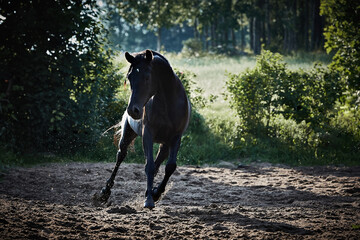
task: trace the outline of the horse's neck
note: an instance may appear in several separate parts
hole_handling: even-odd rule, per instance
[[[162,98],[168,102],[168,103],[175,102],[178,98],[181,91],[181,86],[179,86],[179,81],[173,71],[171,67],[166,66],[166,70],[161,71],[157,71],[159,72],[158,76],[156,76],[158,82],[157,83],[157,94],[156,92],[157,97]]]

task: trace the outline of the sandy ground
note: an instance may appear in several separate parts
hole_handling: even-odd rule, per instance
[[[120,168],[112,193],[109,206],[97,207],[92,205],[91,196],[102,188],[113,167],[112,163],[71,163],[69,164],[52,164],[28,168],[16,168],[2,174],[0,181],[0,239],[360,239],[360,167],[303,167],[293,168],[263,164],[233,168],[215,168],[179,167],[172,177],[165,194],[153,210],[143,209],[143,204],[146,178],[143,165],[133,164],[123,164]],[[157,179],[158,183],[164,172],[163,165]]]

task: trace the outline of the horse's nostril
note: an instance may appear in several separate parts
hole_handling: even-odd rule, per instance
[[[133,113],[137,115],[139,115],[140,111],[140,109],[138,107],[134,106],[133,109]]]

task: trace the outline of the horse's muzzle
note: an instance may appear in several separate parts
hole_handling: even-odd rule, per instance
[[[133,105],[132,106],[128,106],[127,110],[129,115],[134,119],[137,120],[141,118],[142,116],[142,108],[138,107],[140,106]]]

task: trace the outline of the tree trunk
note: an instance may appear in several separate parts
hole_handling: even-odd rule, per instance
[[[213,24],[211,24],[211,44],[212,48],[215,48],[216,45],[215,40],[215,25]]]
[[[306,1],[304,4],[304,35],[304,47],[306,51],[309,51],[309,7]]]
[[[266,42],[266,46],[268,46],[268,48],[271,44],[271,26],[270,21],[271,23],[270,13],[271,9],[270,8],[270,4],[269,0],[266,0],[265,3],[265,30]]]
[[[298,0],[297,7],[298,5],[299,13],[298,20],[297,43],[297,48],[300,49],[307,51],[308,45],[308,20],[309,22],[307,10],[308,8],[308,4],[306,1],[302,0]]]
[[[217,47],[219,43],[218,40],[218,29],[216,20],[213,24],[214,36],[214,40],[213,38],[214,43],[214,47]]]
[[[231,34],[232,42],[232,46],[235,51],[236,48],[236,38],[235,31],[232,27],[231,30]]]
[[[295,50],[296,50],[296,34],[295,30],[296,26],[296,0],[292,0],[287,2],[287,10],[285,14],[286,14],[286,21],[284,27],[284,33],[283,50],[287,53],[289,53]]]
[[[250,49],[254,51],[254,19],[252,16],[249,21],[250,33]]]
[[[241,29],[241,45],[240,43],[241,47],[241,51],[244,52],[246,43],[245,43],[246,27],[247,26],[242,26]]]
[[[312,30],[311,41],[311,50],[315,50],[320,48],[321,46],[322,40],[323,24],[322,19],[320,15],[320,0],[314,0],[313,3],[313,20],[312,24],[313,24]]]
[[[261,50],[260,33],[261,35],[261,25],[259,20],[258,17],[254,17],[253,20],[253,26],[254,24],[253,31],[253,38],[254,44],[253,42],[254,50],[254,54],[260,54]]]
[[[205,37],[204,41],[205,49],[207,52],[209,49],[209,44],[208,40],[209,36],[209,28],[210,27],[206,26],[204,32],[204,39]]]
[[[225,49],[229,48],[228,47],[229,40],[228,33],[228,27],[226,27],[228,26],[224,27],[223,32],[223,44],[222,44]]]
[[[194,21],[194,37],[195,39],[199,39],[198,24],[198,20],[197,17]]]
[[[291,12],[291,20],[290,37],[290,51],[296,51],[297,49],[297,45],[296,38],[297,40],[296,33],[296,27],[297,9],[297,1],[295,0],[292,1]]]
[[[157,39],[157,51],[159,52],[161,49],[161,28],[158,28],[157,31],[157,35],[156,33]]]

